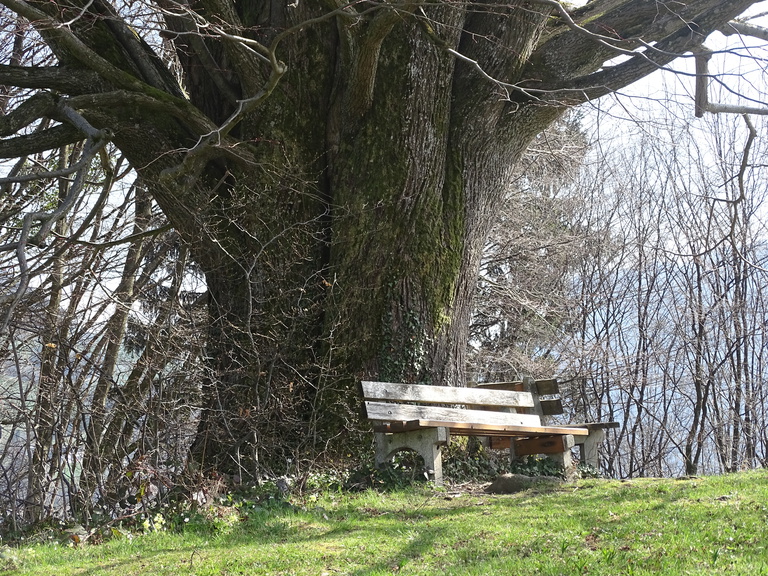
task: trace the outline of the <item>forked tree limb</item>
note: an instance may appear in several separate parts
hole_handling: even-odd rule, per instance
[[[695,92],[695,117],[703,117],[705,112],[715,113],[728,113],[743,114],[768,115],[768,106],[758,107],[713,103],[709,101],[708,86],[710,76],[708,70],[708,63],[712,55],[712,52],[705,50],[695,54],[696,73]]]

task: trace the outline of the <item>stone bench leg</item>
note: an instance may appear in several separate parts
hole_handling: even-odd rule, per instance
[[[598,449],[601,443],[605,438],[605,431],[601,428],[597,428],[590,431],[589,435],[585,438],[583,443],[581,446],[581,452],[580,459],[582,463],[599,470]]]
[[[422,457],[430,479],[438,486],[443,486],[442,461],[441,447],[449,442],[449,433],[447,428],[429,428],[425,429],[391,434],[375,433],[375,461],[377,467],[381,467],[390,461],[393,456],[399,451],[405,449],[413,450]]]
[[[563,436],[564,440],[564,448],[567,448],[562,452],[545,455],[563,468],[564,474],[566,481],[572,481],[576,479],[577,475],[577,468],[571,449],[575,445],[573,435]]]

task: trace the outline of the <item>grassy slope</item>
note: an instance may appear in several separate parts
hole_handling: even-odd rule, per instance
[[[183,534],[168,532],[112,541],[103,545],[72,548],[39,545],[16,550],[3,549],[0,572],[10,575],[240,575],[271,574],[372,576],[382,574],[434,575],[475,574],[609,575],[626,574],[719,574],[768,575],[768,470],[721,477],[678,480],[643,479],[626,482],[587,480],[543,492],[529,491],[509,496],[461,495],[418,489],[401,492],[326,496],[305,504],[306,510],[284,508],[240,510],[247,518],[235,523],[217,520],[218,527],[187,524]]]

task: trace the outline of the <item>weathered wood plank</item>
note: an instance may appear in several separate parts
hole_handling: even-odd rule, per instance
[[[609,429],[618,428],[621,424],[618,422],[613,421],[609,422],[583,423],[569,424],[565,426],[570,426],[582,428],[586,428],[590,430]]]
[[[513,438],[509,436],[500,436],[491,435],[489,438],[489,447],[495,450],[510,449]]]
[[[555,436],[539,436],[515,441],[515,453],[518,457],[527,455],[544,454],[557,454],[569,449],[574,446],[574,441],[573,436],[567,435],[557,435]]]
[[[417,420],[443,422],[439,426],[453,426],[457,424],[499,426],[540,426],[541,422],[539,416],[530,414],[523,414],[478,410],[450,408],[435,406],[423,406],[366,401],[365,405],[368,418],[372,420],[387,421],[406,421]]]
[[[468,436],[485,436],[490,438],[491,442],[490,447],[494,449],[509,448],[511,439],[517,437],[528,437],[534,434],[568,434],[584,436],[588,433],[583,430],[556,426],[543,426],[539,427],[523,426],[494,426],[419,420],[400,422],[383,422],[373,426],[373,432],[390,434],[439,427],[448,428],[452,434]]]
[[[508,382],[501,382],[479,383],[475,384],[475,387],[479,389],[498,390],[514,391],[518,391],[520,392],[524,391],[523,385],[523,381],[510,381]]]
[[[452,433],[460,435],[510,436],[519,437],[523,437],[543,435],[560,435],[587,436],[590,432],[585,428],[576,428],[556,426],[496,425],[470,424],[460,423],[452,424],[442,421],[434,421],[420,420],[421,427],[449,427]]]
[[[373,426],[373,431],[381,433],[394,433],[418,430],[423,428],[419,420],[414,420],[410,421],[404,421],[382,422]]]
[[[535,380],[534,384],[539,395],[558,395],[560,394],[558,381],[555,379],[544,379],[540,380]]]
[[[541,400],[540,403],[541,411],[541,415],[545,416],[550,415],[556,415],[563,414],[564,411],[561,399],[558,398],[553,400]]]
[[[432,404],[467,404],[487,406],[526,407],[534,407],[532,393],[500,390],[486,390],[478,388],[464,388],[444,386],[434,386],[362,381],[363,396],[368,400],[386,400],[418,402]]]

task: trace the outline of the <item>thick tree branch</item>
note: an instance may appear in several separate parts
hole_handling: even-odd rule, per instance
[[[580,31],[564,32],[545,42],[533,56],[526,77],[539,79],[527,82],[526,87],[530,89],[561,91],[556,93],[559,97],[570,91],[574,101],[596,98],[621,88],[661,68],[688,51],[694,51],[703,44],[708,34],[722,27],[754,3],[747,0],[702,0],[685,4],[668,5],[665,13],[654,15],[654,6],[634,0],[613,1],[595,0],[580,11],[589,9],[592,15],[607,7],[612,8],[585,27],[591,31],[597,28],[612,30],[618,37],[644,47],[628,60],[617,65],[602,69],[603,63],[619,53],[605,43],[599,43]],[[577,23],[582,20],[574,18]]]
[[[372,102],[380,52],[382,43],[397,23],[401,22],[404,17],[411,14],[416,8],[416,2],[410,2],[401,7],[384,9],[375,14],[362,35],[358,39],[352,53],[351,70],[349,74],[350,80],[347,103],[347,107],[352,119],[358,118],[368,110]]]
[[[109,84],[105,83],[95,71],[79,68],[72,68],[67,66],[55,67],[26,67],[0,64],[0,85],[13,86],[22,88],[45,89],[55,90],[65,94],[79,94],[103,91],[109,89]]]
[[[62,26],[43,12],[23,0],[0,0],[0,4],[4,5],[18,14],[30,20],[41,33],[49,37],[49,44],[65,51],[81,63],[95,72],[103,79],[113,84],[117,87],[152,96],[161,100],[178,101],[180,104],[186,102],[175,95],[146,83],[133,75],[117,67],[101,56],[88,46],[70,30]]]
[[[223,40],[225,49],[228,55],[234,64],[233,69],[239,79],[244,91],[257,92],[261,90],[259,83],[263,81],[263,74],[260,70],[259,64],[267,64],[274,70],[274,63],[276,59],[274,47],[268,47],[260,42],[240,35],[227,32],[220,26],[206,23],[213,37]]]
[[[220,92],[230,103],[234,104],[238,97],[233,87],[223,73],[202,37],[195,20],[188,10],[174,4],[173,6],[164,9],[164,18],[176,41],[183,46],[186,42],[186,50],[191,49],[202,67]]]
[[[735,113],[744,115],[749,114],[764,115],[768,115],[768,106],[757,107],[712,103],[709,101],[708,90],[708,82],[710,78],[708,70],[708,63],[712,53],[708,51],[703,51],[695,54],[696,70],[695,97],[695,117],[703,117],[705,112],[716,113]],[[746,119],[747,125],[751,128],[750,121]],[[747,146],[745,152],[749,152],[749,146]]]
[[[45,116],[49,116],[55,105],[53,96],[47,92],[40,92],[30,97],[5,116],[0,116],[0,137],[7,136],[13,134],[37,120]]]
[[[224,46],[236,72],[246,90],[254,90],[252,73],[256,72],[254,57],[258,60],[270,64],[272,60],[272,49],[261,42],[244,36],[245,27],[238,14],[234,3],[229,0],[202,0],[207,14],[216,14],[216,20],[223,24],[218,24],[210,20],[202,25],[208,28],[214,37],[225,40]],[[195,14],[199,20],[200,15]],[[260,76],[255,74],[256,79]]]
[[[161,181],[170,186],[182,185],[186,187],[194,185],[207,162],[216,157],[227,154],[224,141],[235,127],[249,114],[259,107],[274,91],[283,75],[287,72],[287,66],[277,58],[277,50],[280,43],[292,34],[305,27],[326,21],[344,12],[333,11],[285,30],[276,35],[269,46],[255,40],[225,31],[220,26],[204,23],[215,35],[230,43],[235,43],[241,48],[245,48],[257,59],[269,65],[269,75],[263,85],[250,97],[237,100],[237,107],[219,127],[202,135],[195,146],[187,152],[182,163],[172,168],[165,169],[161,175]],[[377,22],[375,18],[383,13],[377,12],[374,17],[375,24],[369,38],[380,45],[386,35],[401,17],[398,15],[389,22],[392,15],[387,10],[386,17]],[[253,77],[259,76],[252,74],[249,82],[244,82],[244,86],[253,85]]]
[[[569,29],[574,32],[588,38],[592,41],[606,48],[611,52],[616,52],[622,54],[632,54],[633,50],[622,46],[620,44],[630,45],[639,43],[637,40],[618,38],[615,36],[608,36],[588,29],[580,25],[576,22],[563,4],[557,0],[530,0],[536,4],[540,4],[554,9]]]
[[[138,91],[145,91],[148,86],[130,74],[118,68],[92,50],[73,33],[52,19],[44,12],[34,7],[23,0],[0,0],[0,4],[4,5],[11,10],[26,18],[42,33],[51,38],[49,43],[65,51],[82,64],[96,72],[104,79],[120,87]]]
[[[5,159],[31,155],[43,152],[82,140],[83,136],[81,132],[66,123],[37,133],[10,138],[0,141],[0,158]]]
[[[183,98],[184,94],[176,81],[168,71],[165,65],[150,47],[134,32],[130,29],[109,3],[101,0],[90,0],[98,5],[99,10],[106,15],[106,25],[114,36],[117,41],[130,57],[131,62],[136,68],[145,82],[178,98]]]
[[[110,110],[139,107],[144,110],[150,110],[156,112],[163,113],[183,121],[186,126],[195,134],[208,133],[216,129],[215,124],[195,107],[185,102],[176,100],[159,100],[144,94],[123,90],[116,90],[102,93],[74,96],[66,99],[64,103],[74,109],[91,111],[96,110]]]

